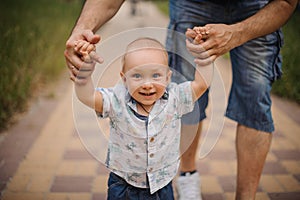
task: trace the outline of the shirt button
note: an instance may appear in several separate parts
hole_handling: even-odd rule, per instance
[[[148,156],[151,158],[155,155],[152,153]]]
[[[150,142],[153,142],[155,140],[154,137],[151,137],[150,140]]]

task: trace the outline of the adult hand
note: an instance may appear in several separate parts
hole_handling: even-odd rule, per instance
[[[195,63],[201,66],[210,64],[218,57],[226,53],[237,46],[238,46],[240,41],[238,35],[238,30],[234,25],[218,24],[208,24],[204,27],[208,32],[207,38],[202,42],[198,44],[193,43],[186,39],[186,44],[187,48],[191,54],[195,57]]]
[[[82,54],[78,53],[75,49],[75,47],[76,41],[80,40],[80,39],[88,41],[89,43],[96,44],[100,41],[100,36],[95,34],[90,30],[76,30],[78,31],[73,31],[73,32],[69,38],[66,43],[66,48],[64,52],[64,53],[66,60],[67,66],[70,72],[70,80],[75,81],[80,84],[80,82],[85,82],[84,79],[80,79],[76,80],[77,75],[78,76],[80,69],[82,69],[86,68],[87,62],[86,64],[83,60]],[[102,64],[103,60],[99,55],[95,54],[94,53],[93,60]]]

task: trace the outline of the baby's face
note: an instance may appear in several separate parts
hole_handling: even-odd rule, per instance
[[[160,50],[156,50],[144,49],[146,50],[141,50],[127,54],[126,57],[123,72],[121,72],[121,76],[124,82],[127,87],[130,94],[135,100],[144,105],[150,105],[154,104],[156,100],[160,99],[164,93],[167,86],[170,81],[171,77],[171,72],[169,69],[167,61],[167,56]]]

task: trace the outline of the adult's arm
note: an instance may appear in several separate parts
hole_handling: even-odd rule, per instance
[[[85,30],[90,30],[95,33],[98,29],[113,17],[117,12],[121,6],[123,4],[124,0],[86,0],[79,18],[78,19],[74,28],[73,31],[74,32]]]
[[[211,62],[215,60],[217,57],[226,53],[232,49],[243,44],[252,39],[271,33],[275,31],[284,25],[288,20],[294,11],[297,5],[298,0],[274,0],[269,3],[262,9],[252,16],[238,23],[230,25],[222,24],[207,24],[205,27],[209,30],[208,39],[199,45],[192,44],[191,42],[187,41],[187,47],[191,53],[196,57],[195,62],[200,65],[206,65]]]
[[[66,43],[66,48],[64,53],[66,60],[67,66],[70,72],[70,79],[74,81],[82,65],[84,64],[80,54],[76,53],[74,50],[75,41],[82,39],[86,40],[91,43],[95,44],[100,41],[100,36],[95,34],[95,32],[115,15],[121,6],[124,0],[86,0],[80,15],[73,29],[71,34]],[[101,63],[103,59],[100,57],[93,58]]]

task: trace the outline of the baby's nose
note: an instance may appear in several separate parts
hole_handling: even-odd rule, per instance
[[[148,89],[153,87],[153,86],[152,82],[148,81],[148,82],[143,83],[142,87],[145,89]]]

